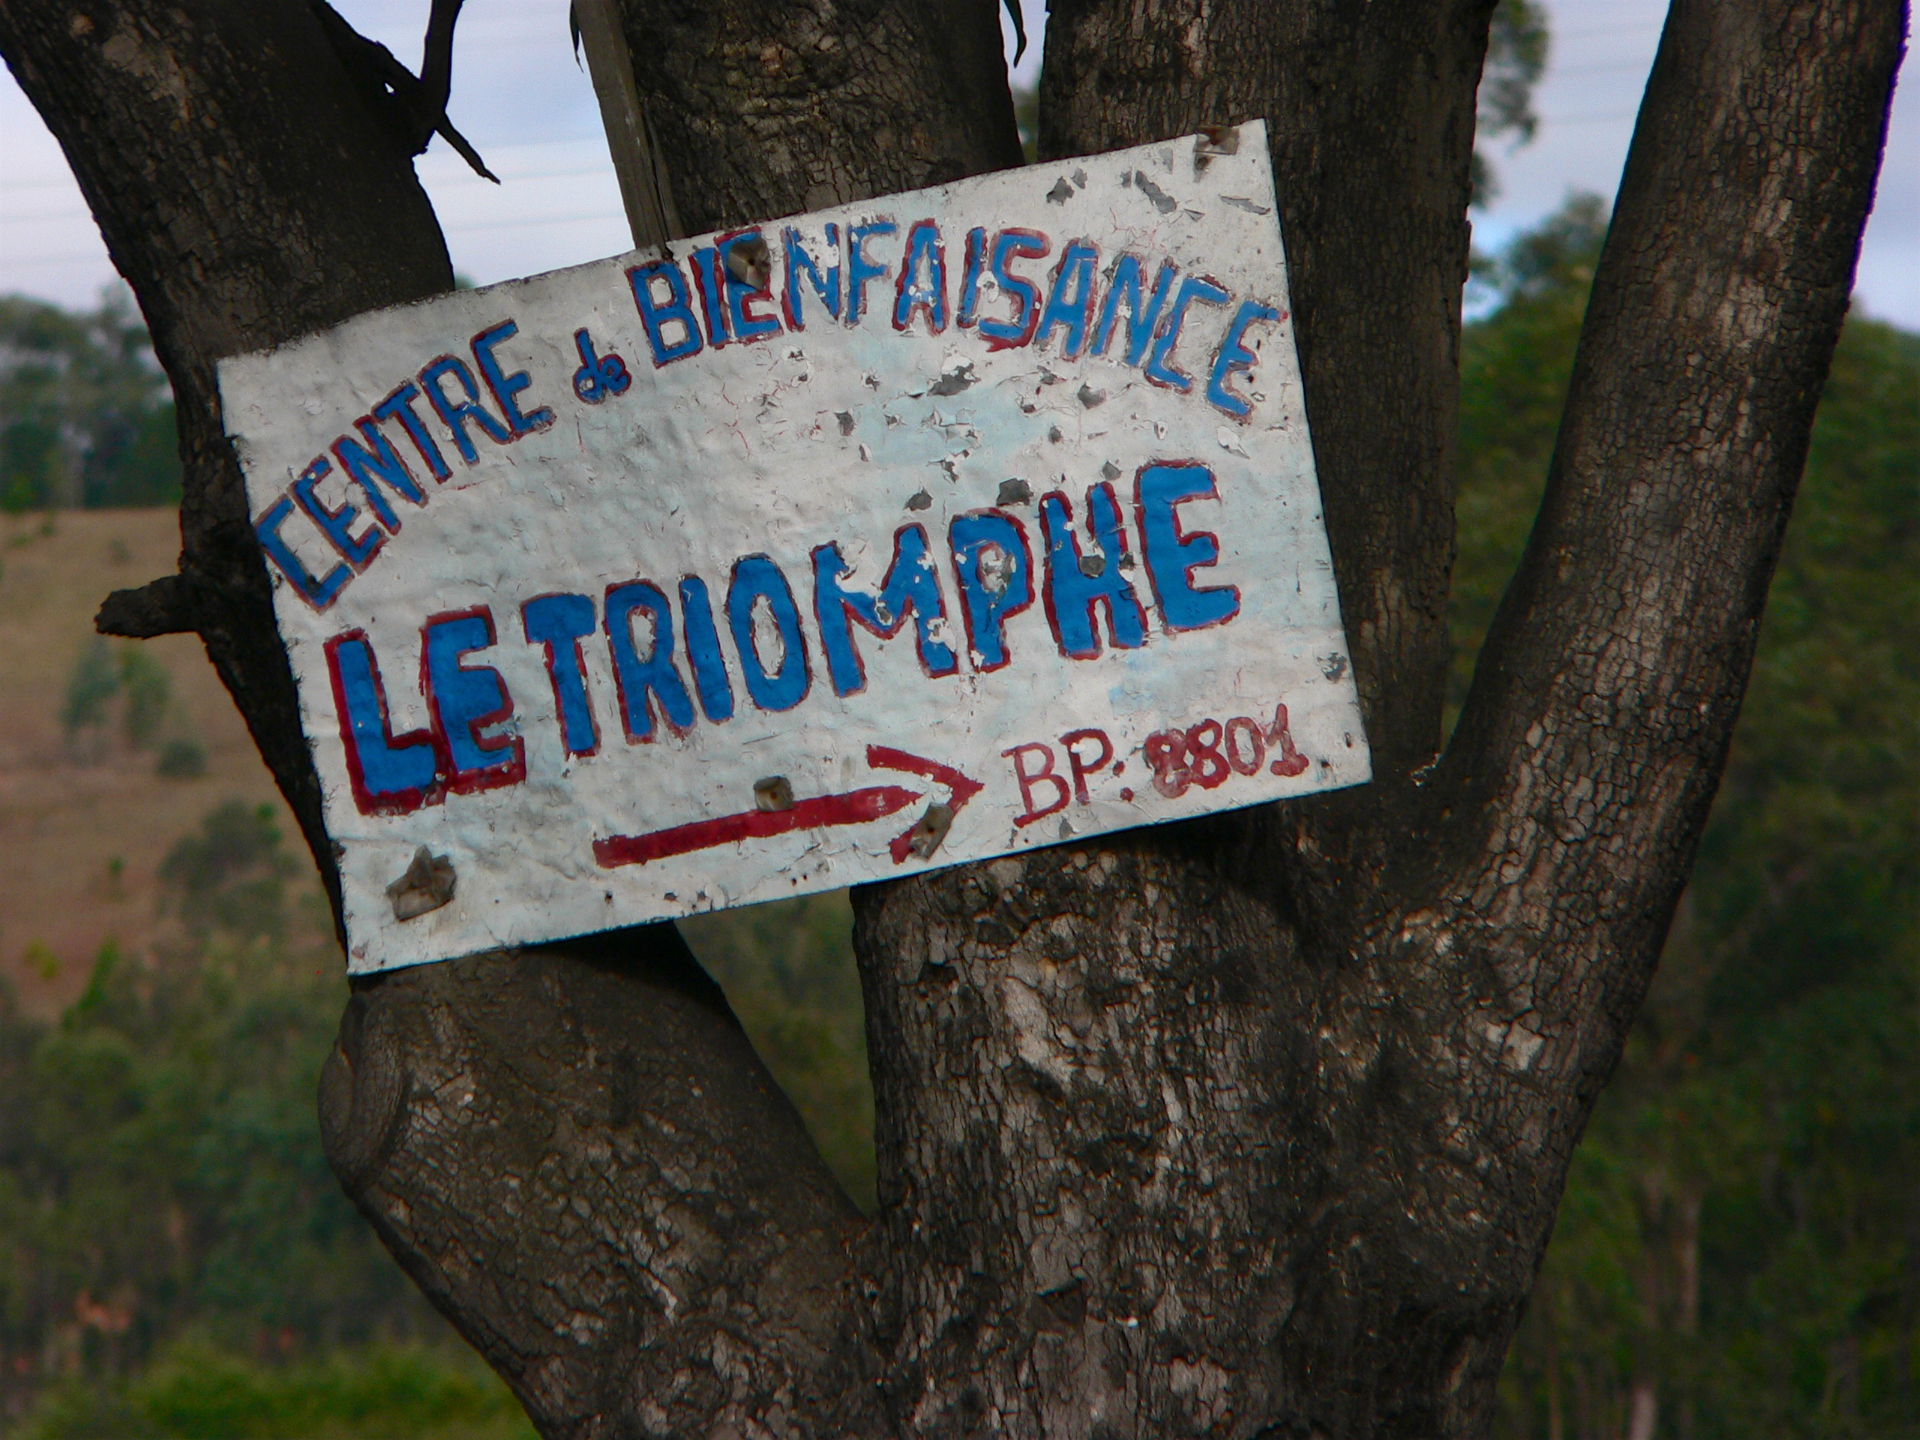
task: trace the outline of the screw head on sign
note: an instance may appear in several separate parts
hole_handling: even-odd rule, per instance
[[[791,810],[794,806],[794,796],[789,780],[784,776],[762,778],[754,783],[753,790],[756,806],[761,812],[777,812]]]

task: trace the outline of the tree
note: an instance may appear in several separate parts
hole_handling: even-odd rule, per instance
[[[1042,157],[1082,154],[1260,114],[1269,120],[1306,393],[1342,605],[1379,778],[1361,791],[943,871],[854,896],[875,1091],[879,1212],[865,1221],[833,1183],[713,987],[668,925],[392,973],[356,987],[321,1084],[321,1125],[337,1175],[402,1265],[508,1380],[546,1434],[1469,1435],[1482,1431],[1578,1136],[1647,986],[1718,780],[1871,197],[1906,17],[1899,0],[1678,0],[1668,21],[1596,278],[1540,513],[1445,751],[1440,750],[1459,339],[1476,96],[1492,6],[1485,0],[1337,4],[1062,0],[1052,10],[1040,116]],[[110,633],[200,632],[333,885],[315,786],[212,380],[214,360],[452,285],[445,249],[408,161],[438,123],[453,5],[437,3],[423,82],[397,79],[300,2],[92,0],[67,10],[0,0],[0,49],[62,142],[176,386],[186,475],[181,572],[102,608]],[[621,0],[632,70],[680,221],[691,231],[935,182],[1020,161],[991,3]]]
[[[1920,1416],[1920,1379],[1909,1362],[1920,1314],[1920,1279],[1911,1262],[1914,1185],[1920,1170],[1920,1023],[1913,949],[1920,895],[1920,733],[1910,720],[1920,696],[1920,491],[1920,338],[1855,314],[1847,321],[1828,377],[1725,776],[1655,978],[1618,1066],[1578,1147],[1541,1277],[1503,1374],[1500,1435],[1596,1439],[1634,1432],[1709,1437],[1905,1433]],[[1465,328],[1452,695],[1465,695],[1477,651],[1536,509],[1607,217],[1595,198],[1577,199],[1485,269],[1494,309]]]
[[[145,333],[122,290],[108,290],[96,312],[76,314],[21,297],[0,297],[0,511],[56,506],[102,507],[176,502],[180,495],[180,468],[173,451],[174,407],[164,398],[165,379],[153,363]]]

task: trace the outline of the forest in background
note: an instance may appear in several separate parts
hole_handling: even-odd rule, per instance
[[[1503,1378],[1500,1434],[1537,1440],[1920,1435],[1920,790],[1920,338],[1856,317],[1843,336],[1760,640],[1759,659],[1714,816],[1646,1009],[1579,1151],[1543,1274]],[[212,812],[162,866],[163,937],[138,954],[103,948],[86,992],[53,1024],[37,1023],[0,996],[0,1433],[9,1436],[528,1436],[514,1402],[412,1291],[337,1190],[318,1147],[313,1090],[346,990],[309,871],[259,810],[235,803]],[[1579,200],[1476,272],[1463,378],[1453,709],[1536,510],[1605,218],[1598,201]],[[871,1100],[844,896],[702,916],[686,930],[849,1191],[872,1204]],[[34,333],[93,337],[99,353],[16,385],[14,322],[33,302],[0,302],[0,497],[31,494],[25,504],[114,502],[107,440],[49,446],[44,435],[129,436],[129,387],[99,376],[99,354],[150,362],[97,312]],[[89,651],[75,657],[74,685],[88,682]]]
[[[0,296],[0,512],[178,504],[182,490],[171,389],[153,357],[148,334],[124,285],[106,290],[94,311],[76,313],[24,296]]]

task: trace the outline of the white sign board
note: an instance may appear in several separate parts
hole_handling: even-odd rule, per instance
[[[844,885],[1366,781],[1370,767],[1341,627],[1302,400],[1264,126],[1253,122],[1222,138],[1195,137],[848,206],[376,313],[219,369],[226,421],[242,461],[342,874],[351,969],[370,971]]]

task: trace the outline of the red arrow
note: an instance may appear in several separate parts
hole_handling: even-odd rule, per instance
[[[767,837],[801,829],[866,823],[902,810],[922,797],[898,786],[871,786],[840,794],[804,799],[781,811],[751,810],[637,835],[619,835],[592,842],[597,864],[608,869],[684,854],[740,840]],[[954,813],[984,787],[954,768],[891,747],[869,746],[867,756],[870,767],[917,773],[949,787]],[[889,845],[896,862],[903,862],[907,855],[911,829]]]
[[[922,775],[946,786],[950,792],[950,810],[956,816],[970,799],[984,789],[984,785],[973,780],[957,769],[892,747],[870,745],[867,750],[868,763],[872,768],[904,771]],[[904,863],[910,852],[915,829],[911,828],[890,841],[889,850],[896,864]]]

